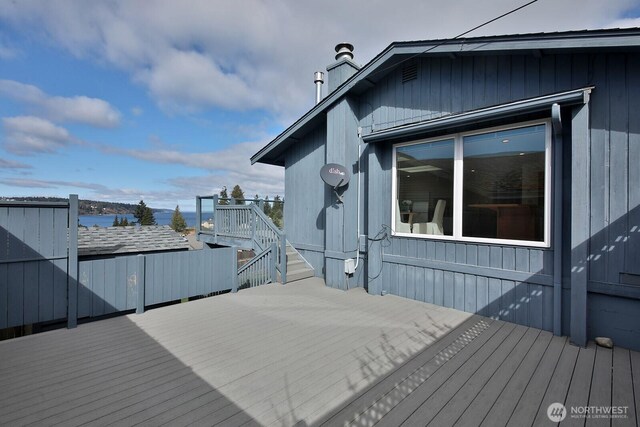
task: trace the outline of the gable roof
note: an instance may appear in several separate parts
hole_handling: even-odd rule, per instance
[[[348,93],[360,94],[370,88],[399,65],[417,56],[444,56],[453,57],[496,53],[498,52],[512,54],[528,52],[539,54],[566,51],[576,52],[590,50],[618,50],[640,49],[640,28],[622,29],[590,30],[477,37],[468,38],[394,42],[369,62],[284,131],[251,157],[251,163],[263,163],[284,166],[282,155],[288,147],[326,119],[325,114],[329,107]]]
[[[78,256],[91,256],[121,254],[131,254],[156,251],[183,250],[188,250],[190,246],[187,240],[180,234],[174,231],[167,225],[161,226],[146,226],[106,227],[83,227],[78,229]]]

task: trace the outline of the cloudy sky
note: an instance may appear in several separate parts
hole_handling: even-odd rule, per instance
[[[347,40],[355,45],[355,61],[364,64],[393,41],[451,37],[527,2],[523,0],[459,0],[448,2],[429,0],[392,1],[386,0],[313,2],[292,0],[192,1],[111,1],[0,0],[0,196],[48,195],[65,197],[74,192],[85,198],[136,203],[142,198],[152,207],[173,208],[178,203],[185,212],[195,210],[194,196],[217,193],[222,186],[240,184],[248,196],[283,194],[283,169],[261,165],[251,166],[248,157],[314,105],[313,71],[324,70],[333,59],[335,43]],[[469,35],[479,35],[640,26],[640,0],[540,0],[524,9]]]

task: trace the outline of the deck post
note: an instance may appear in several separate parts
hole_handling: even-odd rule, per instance
[[[218,227],[216,219],[216,213],[218,205],[218,195],[214,195],[213,198],[213,206],[212,219],[212,223],[214,234],[214,244],[218,244],[218,237],[217,233]]]
[[[287,263],[286,244],[286,239],[284,234],[283,233],[280,237],[281,240],[280,245],[280,269],[282,284],[284,285],[286,282],[286,267]]]
[[[202,217],[201,206],[201,198],[200,196],[196,196],[196,223],[195,227],[196,235],[197,237],[200,233],[201,231],[201,226],[202,220],[201,215]]]
[[[238,289],[239,280],[238,278],[237,257],[237,248],[235,247],[231,247],[232,250],[230,251],[232,255],[232,262],[235,267],[233,268],[232,281],[232,287],[231,291],[232,293],[236,293]]]
[[[588,269],[588,254],[590,223],[590,182],[588,173],[590,164],[589,113],[589,106],[587,102],[583,105],[575,108],[572,114],[571,175],[571,256],[570,281],[571,285],[570,318],[570,331],[571,341],[577,345],[585,347],[587,343],[587,291]]]
[[[69,209],[68,218],[69,238],[68,261],[68,272],[67,283],[68,287],[67,296],[67,327],[71,329],[77,327],[78,282],[78,195],[72,194],[69,197]]]
[[[256,240],[256,206],[252,204],[251,207],[251,233],[252,245],[256,245],[253,242],[257,241]]]
[[[144,313],[145,307],[145,295],[146,281],[145,268],[146,260],[144,255],[137,255],[137,278],[136,282],[137,296],[137,305],[136,314],[140,314]]]
[[[271,255],[270,272],[271,282],[276,284],[277,280],[277,274],[276,270],[277,256],[278,248],[276,243],[274,242],[271,246]]]

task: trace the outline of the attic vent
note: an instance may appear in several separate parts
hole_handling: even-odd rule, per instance
[[[407,65],[403,67],[402,72],[402,82],[403,84],[413,80],[417,79],[417,74],[418,70],[417,63],[413,63]]]

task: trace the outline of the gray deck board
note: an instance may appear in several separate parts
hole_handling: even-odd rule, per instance
[[[635,425],[640,385],[640,358],[636,352],[615,348],[612,352],[592,346],[582,350],[544,331],[393,296],[371,296],[360,289],[345,292],[325,287],[320,279],[310,279],[286,286],[270,285],[148,311],[141,315],[129,315],[88,323],[71,330],[61,330],[0,342],[0,425],[221,425],[392,425],[476,425],[484,420],[487,425],[535,425],[548,423],[546,407],[555,400],[569,405],[610,404],[630,407],[630,418],[614,420],[612,425]]]

